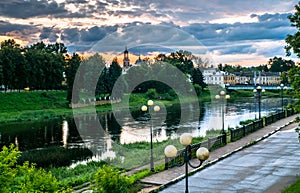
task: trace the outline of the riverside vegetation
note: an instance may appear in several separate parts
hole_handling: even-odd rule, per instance
[[[35,175],[30,170],[36,170],[40,172],[40,175],[50,179],[56,183],[48,185],[55,187],[47,192],[63,191],[68,192],[73,191],[69,188],[88,182],[93,182],[95,185],[95,191],[106,192],[100,188],[104,185],[98,184],[101,180],[97,179],[98,173],[112,170],[116,173],[122,173],[125,179],[120,179],[121,183],[125,183],[128,188],[129,192],[136,192],[141,186],[138,182],[139,179],[151,174],[151,172],[147,170],[141,171],[129,177],[124,176],[124,173],[115,168],[102,168],[106,164],[103,162],[91,162],[84,165],[79,165],[73,168],[65,167],[50,167],[42,169],[38,169],[33,163],[33,165],[26,162],[17,163],[15,157],[12,163],[8,165],[8,169],[17,168],[26,168],[30,174],[23,174],[19,177],[15,176],[21,172],[14,170],[12,179],[14,180],[7,184],[18,184],[19,182],[13,181],[23,178],[27,178],[26,175]],[[19,121],[33,121],[43,119],[50,119],[59,116],[67,116],[72,115],[72,109],[69,108],[65,97],[67,92],[63,91],[35,91],[37,92],[5,93],[0,93],[1,113],[1,117],[0,122]],[[164,98],[163,103],[166,105],[171,105],[175,103],[179,103],[178,99],[174,97],[172,93],[166,93],[166,95],[160,95],[154,90],[150,90],[149,92],[142,94],[130,94],[130,107],[132,110],[139,109],[141,105],[146,103],[149,98],[154,99],[158,97]],[[150,148],[148,143],[137,143],[133,144],[121,145],[133,152],[138,152],[144,155]],[[247,97],[253,96],[253,93],[249,91],[234,91],[229,93],[232,101],[240,97]],[[128,168],[141,164],[144,160],[136,160],[134,154],[131,159],[127,159],[123,164]],[[180,144],[175,142],[179,140],[170,140],[157,143],[154,143],[154,147],[164,147],[168,144],[174,144],[180,148]],[[208,90],[204,90],[200,96],[198,101],[211,101],[211,94]],[[13,156],[20,157],[20,152],[19,152],[11,147],[7,149],[3,148],[7,156],[7,151],[11,152]],[[110,105],[96,106],[97,111],[102,112],[107,111],[111,111]],[[16,193],[20,187],[35,188],[33,185],[27,185],[23,183],[23,185],[16,185]],[[209,137],[219,134],[221,131],[215,130],[213,131],[208,131]],[[193,143],[197,143],[205,139],[201,137],[193,139]],[[117,151],[121,144],[116,143],[113,147],[114,151]],[[163,165],[156,166],[156,171],[159,171],[163,170]],[[267,95],[275,97],[279,94],[271,92]],[[111,163],[117,163],[122,160],[114,159],[116,160],[110,160]],[[161,156],[160,159],[163,159],[163,155],[154,155],[157,156]],[[40,182],[31,182],[39,184]],[[188,98],[185,102],[189,102]],[[115,183],[119,183],[118,179]]]

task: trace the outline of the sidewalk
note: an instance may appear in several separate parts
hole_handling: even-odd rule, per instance
[[[189,172],[195,173],[205,167],[215,163],[216,162],[227,157],[236,152],[240,150],[269,136],[282,129],[289,130],[297,127],[298,123],[291,123],[296,117],[300,116],[300,114],[297,114],[280,120],[257,131],[248,135],[237,141],[229,143],[225,146],[217,149],[210,153],[210,158],[206,161],[204,163],[200,168],[195,169],[189,168]],[[148,186],[139,192],[140,193],[156,192],[160,189],[181,179],[185,177],[185,172],[184,167],[174,167],[164,171],[156,173],[141,180],[140,181],[144,184]],[[196,158],[190,161],[195,164],[200,162]]]

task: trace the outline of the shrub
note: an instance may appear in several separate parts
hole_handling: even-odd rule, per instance
[[[155,90],[157,89],[152,88],[148,89],[148,91],[146,92],[146,96],[151,99],[156,99],[158,95],[157,91]]]
[[[0,154],[0,192],[6,193],[7,192],[11,192],[11,184],[13,184],[15,178],[18,172],[16,168],[15,167],[17,161],[18,155],[19,157],[21,153],[12,145],[8,148],[4,146],[1,151]]]
[[[131,183],[128,177],[124,175],[125,174],[121,172],[117,169],[105,165],[97,171],[95,175],[95,185],[93,188],[94,192],[99,193],[120,193],[120,192],[124,193],[128,193],[129,191],[129,187]]]
[[[202,87],[197,84],[194,84],[194,88],[198,97],[199,96],[202,94]]]
[[[70,189],[62,190],[59,189],[57,179],[53,177],[51,172],[47,172],[43,169],[37,169],[34,164],[29,164],[29,162],[25,162],[22,166],[17,164],[17,160],[21,153],[13,144],[8,148],[4,146],[0,154],[0,192],[3,193],[9,192],[24,193],[30,192],[39,193],[46,192],[52,193],[65,192],[63,193],[72,192]]]

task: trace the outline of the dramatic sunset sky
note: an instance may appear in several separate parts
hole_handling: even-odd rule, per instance
[[[198,40],[207,50],[214,64],[221,63],[249,65],[265,64],[273,56],[285,57],[285,35],[295,33],[295,28],[291,27],[287,16],[294,12],[294,6],[299,2],[295,0],[190,0],[186,1],[182,0],[70,0],[2,0],[0,4],[0,40],[6,39],[10,37],[15,39],[23,45],[29,45],[41,41],[48,43],[63,42],[70,52],[84,52],[89,50],[96,44],[102,42],[102,47],[108,48],[113,46],[107,44],[118,44],[122,49],[133,41],[137,42],[143,42],[136,33],[149,33],[149,27],[137,27],[146,24],[154,27],[161,25],[176,29],[167,33],[159,33],[151,38],[153,44],[159,44],[161,38],[165,36],[172,36],[172,41],[182,41],[181,36],[174,38],[179,30]],[[122,36],[129,27],[131,39],[120,43],[116,37],[106,41],[102,41],[110,36]],[[105,50],[113,52],[117,50]]]

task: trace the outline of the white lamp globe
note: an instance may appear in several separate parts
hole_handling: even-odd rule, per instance
[[[147,111],[147,106],[145,105],[144,104],[141,108],[141,109],[143,112]]]
[[[147,105],[149,106],[151,106],[155,103],[151,100],[148,100]]]
[[[155,106],[154,107],[154,111],[156,112],[160,111],[160,107],[157,105]]]
[[[176,157],[177,153],[177,150],[175,146],[173,145],[169,145],[165,147],[164,152],[165,156],[171,158],[172,157]]]
[[[192,135],[189,133],[185,133],[181,135],[180,138],[180,143],[185,146],[190,145],[192,142]]]
[[[208,159],[210,154],[208,149],[204,147],[200,147],[196,152],[196,156],[199,160],[203,161]]]

